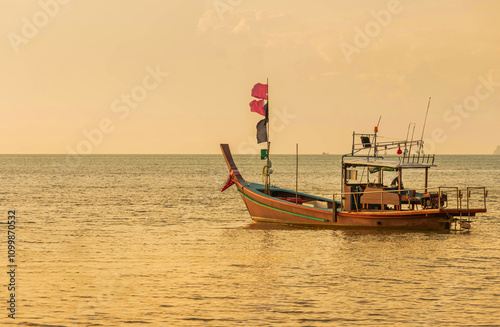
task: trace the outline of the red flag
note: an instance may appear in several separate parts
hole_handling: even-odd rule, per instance
[[[268,85],[266,84],[261,84],[259,83],[255,85],[252,90],[252,96],[259,99],[263,99],[268,100],[268,94],[267,96],[268,90]]]
[[[264,100],[253,100],[250,104],[251,112],[255,112],[263,116],[265,116]]]

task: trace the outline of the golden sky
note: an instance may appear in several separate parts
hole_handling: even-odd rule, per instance
[[[275,153],[293,153],[298,142],[302,153],[345,153],[350,151],[352,132],[371,132],[381,114],[380,135],[400,139],[406,138],[408,123],[416,123],[415,137],[420,139],[428,98],[432,98],[425,134],[428,152],[448,154],[491,154],[500,143],[500,24],[498,20],[500,1],[370,0],[348,1],[326,0],[144,0],[140,1],[96,0],[0,0],[0,33],[4,36],[0,46],[0,104],[3,115],[0,125],[0,154],[57,153],[142,153],[146,154],[193,153],[219,153],[219,143],[229,143],[236,154],[256,152],[255,127],[261,116],[249,111],[250,91],[255,83],[269,80],[272,148]]]

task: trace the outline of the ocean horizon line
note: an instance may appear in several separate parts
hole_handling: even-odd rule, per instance
[[[93,156],[132,156],[136,155],[141,156],[183,156],[190,155],[194,156],[217,155],[223,155],[219,153],[96,153],[94,154],[77,154],[76,156],[88,157]],[[59,153],[1,153],[0,156],[45,156],[75,156],[75,154]],[[500,154],[494,154],[478,153],[474,154],[466,153],[452,153],[442,154],[437,153],[429,155],[444,156],[495,156]],[[346,155],[346,153],[299,153],[299,156],[304,155],[331,156]],[[234,153],[234,155],[243,156],[241,155],[252,156],[261,156],[257,153],[252,154],[246,153],[242,154]],[[296,155],[296,153],[274,153],[271,155]],[[387,155],[382,155],[382,157],[397,157],[397,154],[385,154]]]

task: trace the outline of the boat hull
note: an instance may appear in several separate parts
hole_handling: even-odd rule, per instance
[[[429,210],[399,211],[353,211],[349,212],[343,211],[338,211],[336,217],[331,209],[322,209],[310,208],[274,198],[268,195],[256,192],[250,187],[237,183],[238,190],[244,202],[253,221],[260,222],[328,228],[343,227],[399,228],[408,229],[431,230],[445,230],[449,229],[452,221],[444,211],[439,209]]]

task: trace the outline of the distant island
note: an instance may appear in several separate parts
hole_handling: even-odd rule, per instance
[[[498,146],[497,147],[493,154],[498,155],[500,155],[500,145]]]

